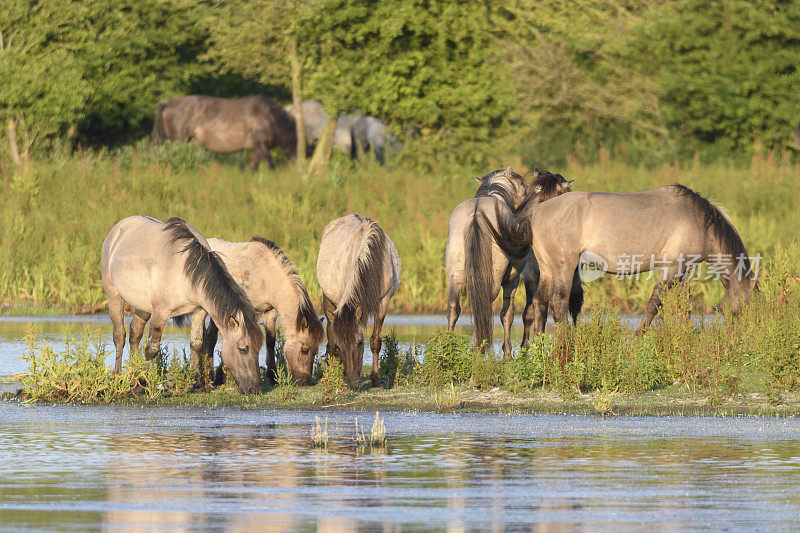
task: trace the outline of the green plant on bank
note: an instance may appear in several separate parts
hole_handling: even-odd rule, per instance
[[[187,395],[193,383],[192,373],[186,355],[180,356],[176,350],[165,364],[162,353],[152,362],[146,361],[140,351],[126,361],[122,372],[114,373],[104,362],[108,354],[100,333],[87,331],[79,335],[65,334],[65,345],[63,351],[56,352],[45,342],[38,339],[32,325],[27,336],[28,349],[22,358],[29,364],[29,371],[21,379],[23,397],[32,401],[94,403],[108,403],[116,401],[134,399],[152,401],[168,396]]]
[[[344,378],[344,367],[340,360],[337,356],[329,354],[322,365],[323,369],[319,384],[322,388],[324,401],[331,402],[336,400],[347,391],[349,390]]]
[[[398,381],[400,367],[399,364],[399,356],[400,352],[395,332],[393,331],[382,338],[382,349],[379,358],[379,377],[384,381],[386,388],[392,388]]]
[[[444,385],[453,381],[460,382],[468,380],[471,376],[472,364],[476,354],[469,337],[451,331],[439,330],[429,340],[424,350],[424,357],[421,367],[421,373],[425,382],[434,387]]]

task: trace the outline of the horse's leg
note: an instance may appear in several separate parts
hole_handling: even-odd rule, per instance
[[[533,318],[533,330],[534,336],[545,331],[548,307],[552,294],[552,284],[549,271],[540,268],[540,274],[537,286],[531,302],[531,314]]]
[[[574,272],[573,270],[560,266],[558,271],[554,272],[553,278],[552,297],[550,301],[550,307],[553,313],[554,322],[558,324],[563,322],[568,323],[569,299],[571,293],[573,276],[565,274],[568,272]]]
[[[158,354],[164,327],[169,317],[166,313],[162,312],[153,311],[151,318],[148,339],[145,349],[145,358],[149,361],[153,360]]]
[[[276,309],[272,309],[263,314],[263,319],[265,331],[266,360],[267,370],[267,379],[270,385],[275,385],[277,378],[276,356],[275,352],[276,338],[276,323],[278,316]]]
[[[460,300],[463,284],[463,279],[456,278],[455,276],[450,276],[448,279],[447,288],[448,302],[447,306],[448,312],[448,330],[453,331],[461,311]]]
[[[382,327],[388,308],[388,297],[385,305],[382,305],[380,314],[376,319],[373,325],[373,329],[370,341],[372,356],[371,388],[380,388],[379,372],[379,356],[382,345],[381,333]]]
[[[130,326],[129,342],[130,346],[130,353],[133,354],[138,351],[140,342],[144,332],[145,325],[150,318],[151,314],[140,310],[135,310],[135,313],[132,319]]]
[[[578,317],[582,308],[584,296],[580,275],[579,266],[575,271],[573,275],[572,285],[568,304],[569,312],[572,318],[573,325],[577,325]]]
[[[195,376],[195,383],[198,388],[204,388],[206,384],[206,379],[212,375],[213,365],[209,365],[207,357],[202,353],[205,346],[204,338],[205,320],[207,314],[205,310],[201,308],[191,314],[190,346],[191,358],[191,362]]]
[[[639,334],[644,333],[649,327],[661,306],[661,293],[681,281],[682,276],[675,272],[664,270],[655,286],[650,298],[647,304],[642,318],[634,333]]]
[[[264,156],[263,158],[266,162],[268,166],[271,170],[275,170],[275,166],[271,155],[271,152],[267,146],[264,150]]]
[[[504,332],[504,341],[503,346],[504,360],[508,361],[512,359],[511,352],[511,343],[510,339],[511,333],[511,328],[514,320],[513,303],[514,296],[519,283],[519,277],[516,277],[514,280],[503,284],[503,303],[501,313],[501,320]]]
[[[257,146],[251,150],[250,161],[249,167],[251,171],[256,171],[259,165],[262,158],[260,152],[260,148]]]
[[[326,356],[331,355],[337,356],[338,352],[337,346],[333,342],[332,338],[333,322],[335,307],[329,298],[323,294],[323,310],[327,318],[326,331],[327,342],[326,345]]]
[[[534,322],[535,316],[533,301],[539,282],[539,270],[534,258],[532,256],[528,259],[528,263],[523,270],[522,274],[526,297],[526,302],[523,314],[523,334],[521,348],[527,348],[529,344],[530,329]]]
[[[213,369],[214,353],[215,347],[218,340],[218,336],[219,330],[212,318],[204,331],[202,353],[206,354],[207,359],[211,368]],[[222,368],[222,362],[216,369],[214,377],[214,385],[216,386],[224,383],[224,372]]]
[[[113,339],[116,351],[115,369],[115,373],[121,372],[122,368],[122,359],[125,340],[125,331],[123,313],[124,300],[115,290],[113,295],[109,291],[108,305],[109,313],[113,327]]]

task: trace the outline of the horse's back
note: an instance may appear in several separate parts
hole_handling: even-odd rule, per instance
[[[360,215],[350,214],[328,223],[323,230],[317,264],[317,277],[324,294],[337,305],[344,294],[350,278],[357,269],[357,265],[363,242],[373,227],[374,221]],[[399,286],[401,268],[399,255],[394,244],[386,233],[381,229],[386,245],[384,251],[384,285],[391,297]]]
[[[169,300],[177,294],[183,294],[188,290],[184,272],[185,255],[181,253],[184,245],[180,242],[174,242],[171,234],[165,231],[165,224],[153,218],[142,216],[133,216],[122,220],[114,226],[104,241],[101,262],[104,286],[112,287],[134,308],[151,312],[154,301]],[[197,229],[186,223],[188,230],[205,246],[209,245]]]

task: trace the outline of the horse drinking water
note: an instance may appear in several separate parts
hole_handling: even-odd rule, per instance
[[[388,310],[389,302],[399,286],[401,273],[400,259],[394,244],[375,221],[359,215],[351,214],[331,222],[323,229],[317,265],[317,277],[322,290],[324,311],[328,319],[327,330],[328,345],[327,354],[341,357],[345,374],[345,379],[350,387],[356,389],[360,386],[360,376],[363,360],[363,329],[369,318],[373,317],[373,330],[371,338],[371,347],[373,358],[371,381],[373,387],[379,386],[378,371],[378,358],[381,347],[381,329]]]
[[[164,325],[169,318],[189,314],[208,313],[220,327],[223,337],[222,358],[242,393],[257,393],[260,389],[258,355],[263,339],[255,311],[242,290],[236,283],[217,254],[211,251],[206,240],[197,229],[178,218],[171,218],[165,223],[148,217],[134,216],[122,220],[113,227],[103,243],[101,261],[103,286],[108,296],[109,314],[113,324],[113,337],[116,350],[115,372],[121,371],[125,332],[123,320],[123,306],[126,301],[136,311],[130,326],[130,352],[136,353],[147,321],[152,321],[145,351],[145,359],[152,360],[158,353]]]
[[[285,337],[283,351],[288,371],[296,382],[307,385],[311,379],[315,356],[324,333],[322,324],[311,302],[304,284],[292,263],[283,251],[272,241],[256,236],[251,241],[238,243],[216,238],[207,239],[211,250],[219,254],[231,274],[245,292],[256,311],[262,315],[266,333],[267,365],[267,377],[274,381],[276,373],[275,349],[276,337],[276,320],[280,318]],[[208,327],[205,345],[196,347],[207,357],[212,357],[217,337],[217,328],[213,319]],[[192,316],[193,340],[195,337],[195,318],[201,328],[205,317]]]

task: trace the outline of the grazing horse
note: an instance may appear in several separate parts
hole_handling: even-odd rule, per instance
[[[573,192],[538,205],[529,206],[520,214],[525,230],[530,232],[533,252],[539,264],[540,280],[533,300],[535,332],[543,332],[548,304],[556,322],[564,322],[566,318],[570,280],[584,252],[592,257],[592,266],[604,272],[619,274],[635,274],[652,270],[660,270],[660,276],[636,331],[642,332],[650,325],[661,304],[660,295],[664,289],[684,279],[690,269],[701,261],[707,261],[720,276],[725,290],[724,302],[730,305],[735,313],[749,299],[758,283],[741,237],[724,211],[687,187],[677,184],[643,192],[612,193]]]
[[[270,168],[275,168],[269,151],[274,147],[281,147],[290,158],[296,153],[296,126],[292,117],[278,104],[267,97],[256,95],[235,99],[228,99],[194,95],[184,97],[170,100],[162,100],[158,103],[152,135],[152,143],[159,146],[166,140],[189,142],[193,141],[214,152],[230,153],[251,148],[250,169],[257,169],[261,161],[266,161]]]
[[[364,115],[359,115],[354,118],[352,126],[352,137],[354,145],[354,153],[359,150],[365,154],[372,150],[377,160],[380,164],[384,164],[385,160],[385,151],[387,146],[392,146],[395,141],[393,136],[387,132],[387,126],[376,118]]]
[[[266,333],[267,377],[274,382],[276,371],[275,351],[276,335],[276,320],[280,318],[285,337],[283,351],[287,367],[294,380],[302,384],[310,383],[315,356],[324,333],[322,324],[311,302],[303,282],[294,266],[282,249],[269,240],[256,236],[248,242],[237,243],[215,238],[208,238],[209,247],[220,256],[231,274],[245,292],[257,313],[262,315]],[[213,358],[213,352],[217,337],[217,326],[212,320],[207,330],[206,344],[200,350],[206,357]]]
[[[533,294],[538,277],[534,258],[530,255],[528,241],[523,238],[510,243],[509,239],[515,232],[515,211],[521,207],[542,202],[569,190],[571,184],[560,175],[535,171],[535,181],[526,187],[522,177],[508,167],[504,170],[497,170],[477,179],[480,186],[474,198],[461,203],[454,210],[449,220],[446,255],[448,309],[448,328],[452,331],[460,314],[460,300],[462,289],[466,285],[472,309],[475,346],[487,351],[492,338],[492,303],[503,288],[503,304],[501,315],[504,331],[504,358],[511,359],[510,329],[513,322],[513,298],[519,282],[519,276],[527,267],[526,290]]]
[[[233,375],[242,393],[254,393],[260,391],[260,375],[258,367],[258,355],[263,339],[254,309],[217,254],[211,251],[206,240],[197,229],[178,218],[171,218],[165,223],[148,217],[132,216],[122,220],[113,227],[103,243],[101,261],[103,286],[108,296],[109,314],[113,324],[113,337],[116,350],[115,372],[121,371],[125,332],[123,320],[123,306],[126,301],[136,311],[130,326],[130,352],[136,353],[147,321],[151,320],[150,334],[145,349],[146,360],[152,360],[158,353],[164,325],[169,318],[188,314],[197,315],[208,313],[221,328],[223,338],[222,359]]]
[[[305,133],[307,146],[311,148],[321,137],[322,133],[327,117],[321,102],[317,100],[310,100],[302,103],[303,122]],[[348,115],[344,114],[339,117],[333,141],[333,147],[346,154],[353,156],[355,155],[353,151],[355,147],[352,135],[353,118]],[[288,105],[283,109],[296,120],[297,116],[294,109],[294,105]]]
[[[322,290],[324,311],[328,319],[327,330],[328,346],[327,353],[339,356],[342,360],[347,384],[354,389],[359,388],[364,349],[362,328],[366,326],[367,320],[373,317],[373,330],[371,338],[372,361],[371,382],[373,387],[379,387],[378,370],[378,359],[381,347],[381,329],[388,310],[389,302],[399,286],[401,273],[400,259],[394,244],[375,221],[359,215],[351,214],[328,223],[323,230],[317,265],[317,277]]]

